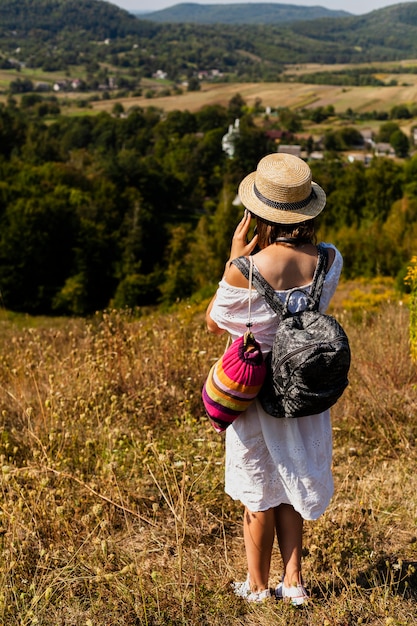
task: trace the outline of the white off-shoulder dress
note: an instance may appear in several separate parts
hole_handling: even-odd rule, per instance
[[[307,520],[317,519],[326,509],[333,493],[332,460],[332,431],[329,410],[319,414],[294,419],[276,418],[263,411],[259,401],[255,401],[226,431],[225,491],[234,499],[240,501],[251,511],[264,511],[284,503],[290,504]],[[210,315],[219,327],[227,331],[233,340],[245,333],[247,320],[249,289],[231,286],[223,279],[219,284],[216,297]],[[261,295],[253,287],[251,298],[252,330],[265,355],[271,349],[277,325],[277,317]],[[337,252],[326,277],[320,302],[320,311],[325,312],[338,284],[343,262],[340,252],[330,244],[323,244]],[[291,311],[303,310],[307,305],[306,298],[300,291],[291,295],[289,306]],[[276,291],[277,295],[284,301],[287,291]],[[309,292],[311,284],[302,288]]]

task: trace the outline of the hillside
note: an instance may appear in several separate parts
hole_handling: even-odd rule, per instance
[[[323,19],[312,21],[299,22],[292,24],[292,30],[295,35],[331,45],[336,44],[341,48],[355,50],[365,61],[399,59],[408,54],[415,56],[417,39],[417,2],[394,5],[377,11],[373,11],[363,16],[340,19]]]
[[[319,18],[347,16],[351,14],[344,11],[331,10],[318,6],[311,7],[297,6],[289,4],[263,3],[213,4],[181,3],[165,9],[149,13],[145,18],[156,22],[185,23],[211,24],[215,23],[230,24],[282,24],[299,20],[311,20]]]
[[[7,626],[108,626],[244,626],[354,626],[403,626],[417,623],[417,542],[416,538],[417,442],[416,370],[408,354],[408,310],[391,302],[374,314],[362,309],[357,322],[344,310],[343,324],[349,336],[354,357],[349,387],[333,411],[335,493],[327,512],[318,521],[305,523],[304,577],[313,601],[300,611],[282,602],[248,606],[231,593],[230,582],[245,574],[241,506],[224,494],[224,439],[213,430],[204,416],[199,392],[210,363],[224,350],[225,338],[209,336],[204,327],[203,308],[186,306],[176,314],[135,317],[110,311],[90,319],[42,320],[25,317],[9,319],[0,313],[0,437],[2,508],[1,527],[2,550],[0,624]],[[277,584],[282,574],[278,546],[274,547],[270,584]]]
[[[35,4],[32,0],[0,0],[0,39],[12,35],[16,38],[26,35],[30,39],[38,37],[44,40],[49,40],[54,37],[69,33],[76,37],[84,33],[88,34],[89,38],[102,39],[106,37],[121,38],[127,35],[139,32],[138,20],[134,16],[110,3],[99,0],[37,0]]]
[[[399,4],[375,11],[362,16],[322,17],[316,15],[314,19],[305,19],[314,15],[305,11],[298,14],[298,19],[280,24],[274,23],[269,4],[253,5],[241,5],[242,23],[237,21],[232,27],[229,23],[219,24],[162,24],[158,36],[163,40],[174,42],[176,51],[180,40],[184,53],[191,40],[206,51],[213,48],[213,40],[219,56],[221,51],[228,55],[229,73],[238,65],[238,73],[250,71],[253,64],[257,66],[258,80],[273,79],[272,75],[282,68],[282,64],[307,63],[354,63],[395,60],[417,57],[417,2]],[[250,26],[247,22],[249,15],[256,7],[257,12]],[[141,22],[152,24],[148,14]],[[204,8],[199,6],[198,13],[204,15]],[[221,8],[216,17],[220,22]],[[224,19],[230,19],[230,14],[226,13]],[[298,7],[292,7],[294,16]],[[279,7],[289,5],[277,5],[277,12]],[[245,57],[243,62],[239,55]],[[177,5],[182,7],[191,5]]]
[[[257,5],[245,4],[235,5],[235,9],[247,23],[165,23],[152,21],[147,14],[141,19],[102,0],[39,0],[36,4],[30,0],[0,0],[0,69],[42,69],[49,72],[85,68],[88,74],[84,79],[88,85],[106,82],[109,65],[124,74],[123,81],[118,77],[118,84],[138,86],[141,78],[151,78],[161,69],[170,81],[180,83],[201,72],[215,71],[215,76],[233,82],[278,81],[286,65],[304,63],[369,63],[417,57],[417,3],[406,3],[371,12],[363,16],[320,17],[321,8],[313,7],[309,11],[287,5],[273,5],[268,3]],[[231,19],[230,4],[229,9],[223,14],[223,7],[218,6],[215,20]],[[200,13],[207,9],[195,4],[179,4],[176,10],[192,7]],[[212,20],[214,5],[209,5]],[[274,23],[280,15],[280,24]]]

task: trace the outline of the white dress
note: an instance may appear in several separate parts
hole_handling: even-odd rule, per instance
[[[254,402],[226,431],[225,491],[234,499],[240,501],[252,511],[264,511],[283,503],[290,504],[307,520],[317,519],[327,507],[333,493],[332,460],[332,433],[329,410],[316,415],[299,418],[275,418],[264,411],[258,400]],[[247,288],[234,287],[221,280],[210,315],[219,327],[229,332],[233,341],[246,331],[249,293]],[[270,351],[275,334],[277,318],[262,296],[253,287],[251,299],[251,312],[252,330],[265,355]],[[338,283],[343,263],[341,253],[330,244],[324,244],[336,250],[335,258],[326,276],[320,303],[320,311],[325,312]],[[306,298],[302,293],[296,292],[291,296],[289,306],[291,311],[303,310],[306,306]],[[276,291],[277,295],[284,301],[287,291]],[[307,285],[303,288],[308,291],[311,285]]]

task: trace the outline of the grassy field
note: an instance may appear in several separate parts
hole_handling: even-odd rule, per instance
[[[341,285],[334,312],[343,322],[351,340],[353,358],[350,387],[333,410],[335,495],[326,513],[315,523],[306,523],[304,575],[313,600],[301,612],[272,601],[260,606],[246,605],[231,593],[229,583],[246,575],[240,506],[223,494],[223,439],[213,431],[204,415],[199,392],[210,363],[223,351],[225,339],[210,337],[203,326],[204,305],[184,305],[174,313],[133,316],[111,311],[86,320],[37,320],[3,313],[0,317],[1,508],[0,513],[0,623],[9,626],[108,626],[231,625],[288,626],[409,625],[417,622],[417,426],[416,369],[408,355],[408,309],[403,303],[393,300],[388,284],[374,288],[358,283],[354,297],[352,284]],[[281,567],[275,547],[271,583],[280,581]]]
[[[275,108],[280,107],[289,107],[295,109],[333,105],[337,113],[343,113],[349,108],[357,112],[388,111],[399,103],[411,105],[417,101],[417,76],[413,75],[396,76],[399,82],[398,86],[374,87],[341,87],[325,85],[302,84],[293,82],[267,83],[247,83],[203,84],[201,90],[197,92],[185,92],[180,95],[150,98],[142,97],[117,99],[122,103],[126,110],[134,106],[148,107],[155,106],[167,111],[178,110],[187,110],[194,112],[206,105],[220,104],[227,106],[231,98],[239,92],[249,106],[253,106],[256,100],[261,100],[263,106]],[[115,100],[94,102],[92,106],[96,110],[111,110]]]
[[[187,110],[194,112],[206,105],[219,104],[226,106],[234,95],[240,93],[250,107],[259,99],[265,107],[288,107],[296,109],[332,105],[337,113],[344,113],[348,107],[358,112],[390,111],[392,107],[399,104],[412,105],[417,101],[417,74],[394,73],[393,68],[413,66],[417,64],[415,60],[406,60],[396,63],[378,64],[378,77],[387,84],[383,87],[348,87],[297,83],[292,81],[275,83],[203,83],[200,92],[183,92],[179,95],[148,97],[125,97],[103,100],[100,93],[55,93],[57,97],[66,100],[96,96],[97,100],[92,103],[93,111],[98,112],[104,110],[110,112],[116,102],[120,102],[127,110],[134,106],[148,107],[155,106],[167,111],[178,110]],[[43,72],[39,70],[24,69],[19,72],[11,70],[0,70],[0,88],[6,91],[9,82],[18,78],[28,78],[34,82],[45,81],[52,85],[54,81],[68,78],[64,72]],[[359,67],[351,65],[337,65],[331,66],[312,64],[287,67],[287,75],[293,75],[320,72],[332,72]],[[169,88],[169,83],[152,79],[142,79],[141,86],[144,94],[149,91],[154,93]],[[85,78],[85,68],[71,68],[71,78]],[[0,99],[5,102],[8,96],[4,92]],[[397,81],[397,85],[389,86],[391,80]],[[109,67],[110,72],[117,69]],[[369,63],[362,67],[369,68]]]
[[[402,60],[381,62],[373,62],[349,64],[326,64],[310,63],[291,65],[287,65],[283,74],[289,75],[304,74],[322,72],[333,73],[350,69],[355,70],[360,69],[368,70],[369,68],[373,69],[377,72],[382,71],[386,73],[398,73],[399,69],[404,68],[405,71],[411,68],[415,68],[417,64],[417,59],[406,59]]]

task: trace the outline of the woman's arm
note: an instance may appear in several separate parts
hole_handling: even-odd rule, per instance
[[[250,227],[251,219],[251,214],[245,210],[244,216],[237,226],[232,239],[231,249],[228,261],[226,263],[223,277],[227,282],[233,286],[247,286],[247,281],[235,266],[231,265],[231,261],[236,258],[249,255],[254,249],[257,243],[258,236],[256,234],[247,244],[247,235]],[[209,332],[219,335],[225,332],[223,329],[219,328],[210,315],[216,296],[216,294],[210,302],[206,311],[206,322]]]
[[[210,313],[216,298],[216,294],[210,302],[206,311],[206,323],[208,331],[216,335],[220,335],[224,333],[226,331],[223,329],[219,328],[215,321],[211,318]]]

